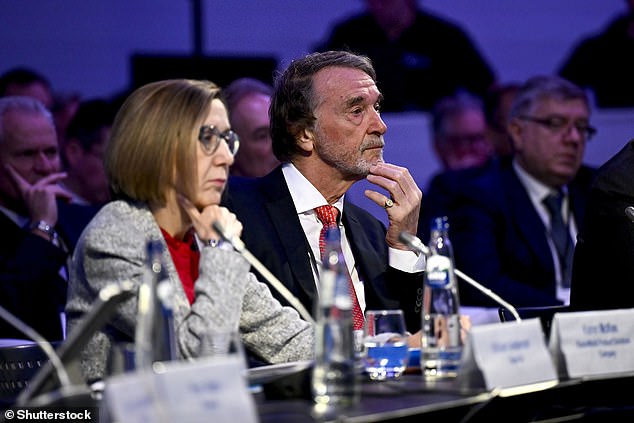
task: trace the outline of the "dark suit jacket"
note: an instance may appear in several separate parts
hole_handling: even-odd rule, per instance
[[[65,307],[67,282],[59,275],[60,269],[65,265],[84,227],[96,212],[95,208],[58,202],[58,220],[56,230],[69,251],[65,251],[49,242],[19,227],[4,214],[0,212],[0,231],[3,235],[5,242],[0,243],[0,305],[30,326],[50,341],[61,340],[63,335],[60,313]],[[25,335],[15,329],[7,323],[0,321],[0,338],[11,338],[26,339]]]
[[[235,214],[244,226],[242,238],[248,248],[302,303],[309,310],[313,310],[313,303],[316,297],[316,290],[309,253],[309,247],[280,166],[265,177],[253,179],[232,177],[223,203]],[[367,212],[346,200],[342,217],[360,275],[364,282],[367,309],[386,309],[401,308],[404,312],[408,329],[413,332],[419,330],[421,325],[422,273],[413,274],[402,272],[388,266],[388,248],[385,241],[386,230],[382,223]],[[280,295],[273,293],[283,304],[287,304]],[[265,280],[258,274],[260,280]]]
[[[436,189],[449,194],[444,200],[450,226],[449,236],[453,243],[457,268],[494,291],[507,301],[518,307],[557,305],[562,303],[556,298],[556,279],[554,263],[548,243],[546,229],[523,186],[512,167],[511,159],[490,162],[485,168],[457,172],[448,172],[435,179]],[[583,220],[587,193],[595,171],[583,165],[568,187],[571,209],[578,226]],[[461,304],[493,307],[497,305],[465,283],[460,284]]]
[[[625,213],[625,209],[634,205],[634,139],[600,168],[589,195],[585,220],[581,227],[574,259],[571,289],[571,308],[581,310],[624,308],[634,308],[634,220]]]

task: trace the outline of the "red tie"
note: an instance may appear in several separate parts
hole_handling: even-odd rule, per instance
[[[320,233],[319,244],[320,253],[323,263],[325,251],[325,236],[327,230],[333,228],[338,230],[337,221],[337,217],[339,212],[337,208],[333,206],[327,205],[315,208],[315,212],[319,220],[322,222],[323,226]],[[353,326],[355,330],[363,329],[364,318],[356,294],[352,280],[348,271],[347,273],[349,284],[349,290],[352,300],[352,308]]]

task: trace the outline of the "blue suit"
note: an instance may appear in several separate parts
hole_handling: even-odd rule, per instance
[[[526,190],[514,170],[510,158],[491,162],[482,168],[445,173],[435,178],[432,192],[448,194],[442,200],[445,214],[449,215],[450,237],[453,243],[457,268],[492,290],[516,307],[558,305],[562,302],[556,298],[556,281],[555,266],[548,242],[547,229],[535,209]],[[573,180],[567,185],[572,213],[578,226],[583,221],[586,200],[590,184],[594,175],[594,170],[583,165]],[[461,283],[460,290],[462,304],[480,306],[498,306],[465,283]],[[435,202],[434,196],[427,196],[427,202]]]
[[[310,248],[297,214],[280,166],[264,177],[254,179],[232,177],[223,202],[238,218],[244,226],[242,238],[248,248],[302,303],[309,310],[313,310],[313,303],[317,294],[309,252]],[[375,217],[346,200],[342,220],[365,290],[366,309],[386,309],[401,308],[404,312],[409,331],[417,331],[421,326],[422,282],[422,273],[413,274],[400,271],[388,266],[388,249],[385,239],[386,229]],[[288,303],[274,292],[283,305]]]
[[[0,212],[0,232],[4,235],[5,242],[0,243],[0,304],[50,341],[62,340],[63,335],[60,314],[66,304],[67,282],[60,274],[60,269],[65,266],[83,229],[98,210],[92,207],[58,202],[58,221],[55,228],[66,248],[65,250],[54,245],[50,242],[18,226],[4,214]],[[7,323],[0,321],[0,338],[14,338],[25,339],[25,335],[15,329]]]

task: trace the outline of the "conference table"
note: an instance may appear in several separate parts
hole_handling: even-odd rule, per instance
[[[634,422],[634,373],[623,373],[548,382],[502,389],[486,389],[482,387],[466,387],[457,379],[425,380],[417,369],[411,369],[398,380],[372,381],[360,375],[361,396],[359,402],[347,408],[330,410],[326,413],[316,413],[310,394],[310,365],[304,364],[292,371],[279,373],[250,385],[260,423],[286,423],[343,422],[347,423],[376,422],[436,422],[440,423],[495,422],[500,421],[516,423],[529,422],[563,422],[573,421],[596,422]],[[91,407],[97,410],[106,404],[80,393],[77,397],[62,398],[47,405],[55,407]],[[209,421],[215,421],[210,414]]]
[[[382,422],[386,421],[407,422],[493,422],[497,421],[518,422],[592,421],[603,422],[625,421],[634,422],[634,374],[622,374],[570,380],[510,388],[489,390],[482,388],[469,389],[461,388],[456,380],[425,381],[421,374],[405,374],[400,380],[376,382],[364,379],[361,384],[361,397],[358,403],[345,409],[333,410],[325,415],[316,414],[308,393],[308,372],[304,373],[284,386],[277,386],[272,389],[266,387],[255,395],[259,416],[262,423],[344,422]]]
[[[387,422],[432,422],[436,423],[510,422],[514,423],[531,422],[547,423],[576,421],[591,422],[634,422],[634,373],[609,375],[502,389],[489,390],[482,388],[466,389],[459,386],[456,380],[425,381],[420,374],[405,374],[398,380],[377,382],[363,379],[361,383],[361,395],[358,403],[347,408],[331,410],[325,414],[316,413],[310,395],[309,381],[310,369],[306,369],[292,376],[264,384],[252,393],[260,423],[315,423],[342,422],[346,423]],[[100,401],[82,395],[72,398],[66,398],[47,405],[63,409],[69,407],[91,407],[95,410],[105,406]],[[210,414],[209,421],[215,421]]]

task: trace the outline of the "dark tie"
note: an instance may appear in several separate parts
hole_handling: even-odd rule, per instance
[[[322,222],[323,226],[320,233],[319,243],[320,255],[323,263],[324,262],[325,248],[325,236],[328,229],[334,229],[339,230],[337,223],[338,209],[333,206],[328,205],[315,208],[315,212],[319,220]],[[350,274],[346,271],[349,284],[349,290],[352,301],[352,311],[353,325],[355,330],[363,329],[364,318],[358,300]]]
[[[551,216],[551,221],[550,236],[556,248],[560,264],[562,279],[562,283],[564,287],[570,287],[570,280],[574,246],[569,231],[568,226],[564,221],[562,215],[562,206],[564,194],[559,190],[556,194],[552,194],[546,197],[543,201]]]

